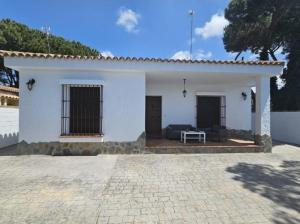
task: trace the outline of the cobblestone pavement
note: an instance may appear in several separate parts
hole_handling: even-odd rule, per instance
[[[89,157],[14,156],[0,157],[0,223],[111,223],[253,223],[295,224],[300,222],[300,153],[296,151],[291,153],[255,154],[214,154],[180,155],[116,155]]]
[[[113,168],[117,157],[113,156],[81,157],[63,157],[41,156],[2,156],[0,159],[0,224],[7,224],[13,223],[18,224],[28,223],[29,224],[45,224],[51,223],[55,224],[64,223],[77,224],[82,223],[96,223],[97,213],[99,206],[101,193],[112,174]]]

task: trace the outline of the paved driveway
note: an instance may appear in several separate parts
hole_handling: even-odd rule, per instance
[[[277,145],[276,152],[272,154],[209,154],[187,155],[115,155],[88,157],[14,156],[0,156],[0,223],[73,223],[209,223],[260,223],[295,224],[300,222],[300,149],[296,147],[291,150],[285,150],[289,146]]]

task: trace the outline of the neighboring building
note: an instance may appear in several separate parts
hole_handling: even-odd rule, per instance
[[[11,87],[0,85],[0,106],[18,106],[19,104],[19,90],[20,89]]]
[[[0,55],[4,58],[5,66],[19,71],[20,77],[20,126],[19,141],[26,145],[42,148],[51,154],[55,150],[65,154],[72,153],[75,149],[81,154],[90,154],[99,149],[103,152],[128,152],[144,147],[144,133],[154,136],[161,135],[163,129],[170,124],[189,124],[201,128],[215,124],[224,125],[229,129],[238,133],[251,131],[251,87],[256,87],[256,125],[255,138],[257,143],[263,146],[266,152],[271,151],[270,120],[270,77],[279,75],[283,68],[284,62],[257,61],[253,62],[240,61],[188,60],[154,59],[150,58],[104,57],[89,57],[19,52],[0,51]],[[182,95],[186,88],[186,98]],[[185,88],[183,79],[186,80]]]
[[[0,85],[0,148],[8,146],[14,144],[18,143],[19,120],[19,111],[18,107],[19,101],[19,89],[11,87],[5,86]]]

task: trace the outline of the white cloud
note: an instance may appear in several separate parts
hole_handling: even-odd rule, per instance
[[[234,52],[228,52],[227,55],[230,60],[234,60],[238,53]]]
[[[211,58],[212,57],[212,53],[210,52],[206,52],[200,49],[193,53],[192,55],[192,59],[196,60],[207,59]],[[171,59],[188,60],[190,59],[190,55],[189,51],[177,51],[171,58]]]
[[[285,56],[286,55],[282,54],[283,50],[283,47],[279,47],[274,53],[277,59],[280,60],[286,60]],[[260,60],[259,58],[259,54],[254,54],[249,51],[249,55],[250,54],[248,58],[250,60]],[[269,54],[269,60],[273,60],[272,59]]]
[[[171,58],[172,59],[177,59],[181,60],[188,59],[190,58],[190,54],[189,51],[179,51],[175,53]]]
[[[277,76],[277,80],[276,81],[278,88],[278,89],[282,89],[285,85],[285,81],[283,79],[282,80],[280,76]]]
[[[204,59],[208,59],[212,57],[212,52],[208,51],[210,52],[206,52],[202,50],[198,50],[193,56],[194,59],[199,60]]]
[[[124,27],[127,32],[136,33],[138,32],[138,29],[136,27],[138,26],[139,20],[141,16],[132,10],[131,9],[121,8],[119,11],[119,16],[116,23],[118,25]]]
[[[253,54],[251,54],[248,58],[248,60],[252,61],[259,60],[259,55]]]
[[[102,56],[106,58],[107,57],[114,57],[114,56],[111,51],[105,50],[106,51],[102,51],[101,54]]]
[[[223,14],[222,14],[216,13],[218,14],[214,14],[211,18],[210,21],[206,22],[204,26],[202,27],[195,28],[195,32],[196,34],[201,36],[205,39],[210,38],[208,37],[222,36],[224,32],[224,28],[229,24],[228,20],[226,20]]]
[[[188,40],[187,43],[190,47],[191,44],[194,44],[196,42],[196,38],[192,37],[194,38]]]
[[[275,51],[275,55],[278,55],[276,56],[281,55],[282,55],[283,49],[282,45],[281,47],[280,47]]]
[[[283,47],[279,47],[277,51],[274,52],[277,59],[281,61],[285,61],[287,65],[287,60],[286,56],[287,56],[285,52],[282,50],[284,50]]]

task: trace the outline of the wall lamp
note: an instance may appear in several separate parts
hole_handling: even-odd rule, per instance
[[[244,92],[241,93],[243,100],[246,100],[247,98],[247,94]]]
[[[35,83],[36,82],[35,79],[32,79],[28,80],[28,82],[26,82],[27,87],[29,91],[31,91],[33,87],[33,86]]]

